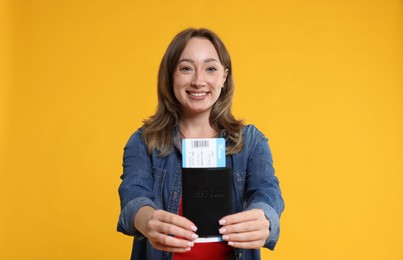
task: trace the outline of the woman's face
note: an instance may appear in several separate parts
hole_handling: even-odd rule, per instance
[[[183,115],[190,116],[205,113],[209,114],[212,106],[217,100],[226,79],[227,73],[220,61],[217,53],[214,47],[210,41],[204,38],[198,38],[194,37],[189,41],[181,55],[173,76],[173,87],[175,96],[181,105]]]

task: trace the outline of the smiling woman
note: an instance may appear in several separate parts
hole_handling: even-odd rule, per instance
[[[121,213],[118,225],[118,231],[134,236],[132,259],[172,259],[176,260],[199,259],[242,259],[249,260],[260,259],[260,247],[274,249],[279,236],[279,219],[284,207],[278,180],[274,173],[271,154],[266,137],[252,125],[246,126],[232,115],[231,108],[234,86],[232,77],[230,57],[223,43],[214,33],[206,29],[187,29],[176,36],[168,48],[161,62],[158,79],[158,106],[156,114],[146,121],[142,127],[133,134],[125,148],[122,181],[119,190],[121,201]],[[181,179],[181,138],[212,138],[222,137],[226,139],[226,157],[227,165],[237,177],[233,178],[232,188],[234,213],[217,220],[222,241],[205,243],[197,243],[197,227],[193,222],[182,216]]]
[[[191,100],[188,93],[191,89],[193,93],[193,101],[197,101],[196,96],[204,95],[203,92],[210,88],[207,83],[211,86],[211,79],[217,79],[222,87],[217,98],[206,113],[201,113],[205,116],[209,115],[205,119],[210,120],[204,133],[199,133],[209,137],[216,136],[220,130],[225,129],[231,142],[227,146],[227,154],[233,154],[238,153],[242,147],[242,140],[241,133],[243,126],[242,121],[236,119],[233,115],[231,110],[234,91],[234,87],[232,71],[232,66],[230,56],[224,44],[217,35],[210,31],[205,29],[187,29],[177,35],[168,47],[161,63],[158,75],[158,105],[156,114],[146,120],[143,129],[143,137],[148,149],[148,153],[151,153],[153,149],[157,149],[163,157],[173,151],[173,143],[171,129],[175,128],[179,122],[180,129],[182,132],[186,131],[186,120],[180,120],[181,116],[186,112],[182,109],[184,104],[180,103],[175,86],[179,86],[186,78],[191,86],[187,87],[184,96],[189,100]],[[187,137],[194,137],[195,136],[187,131]],[[206,84],[206,87],[200,87],[200,83]],[[222,76],[218,76],[223,71]],[[183,78],[178,76],[183,74]]]
[[[174,73],[174,94],[181,106],[182,114],[183,117],[191,117],[195,115],[198,117],[205,116],[209,117],[211,108],[220,96],[221,90],[224,86],[228,70],[223,67],[219,60],[218,55],[214,47],[209,40],[195,37],[190,40],[184,50],[180,58],[177,68]]]

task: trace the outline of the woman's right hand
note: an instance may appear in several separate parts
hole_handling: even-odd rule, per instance
[[[193,223],[184,217],[162,210],[155,210],[153,207],[145,206],[140,208],[136,215],[134,222],[135,227],[144,235],[146,236],[153,247],[159,250],[178,253],[190,251],[194,244],[194,240],[198,238],[197,234],[195,232],[197,229]]]

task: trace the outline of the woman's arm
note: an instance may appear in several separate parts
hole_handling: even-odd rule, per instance
[[[278,180],[274,173],[272,157],[267,138],[259,131],[255,127],[251,126],[245,135],[245,148],[249,153],[246,159],[243,163],[247,163],[245,182],[245,192],[244,197],[247,206],[244,212],[239,213],[223,218],[226,222],[223,227],[225,231],[223,238],[238,247],[245,248],[258,248],[263,245],[273,250],[279,236],[279,218],[284,208],[284,204],[281,193]],[[256,227],[251,230],[251,226]]]
[[[173,252],[184,252],[189,250],[193,245],[192,241],[198,237],[194,232],[196,228],[194,224],[185,218],[157,208],[154,202],[155,196],[153,189],[154,183],[152,172],[152,164],[150,158],[147,154],[146,147],[142,141],[140,129],[130,138],[124,150],[122,182],[119,188],[119,193],[121,201],[121,212],[118,224],[118,231],[135,236],[140,239],[146,237],[150,240],[149,241],[156,249]]]
[[[137,130],[130,138],[124,149],[123,162],[123,173],[121,177],[122,181],[119,187],[119,192],[121,204],[121,210],[117,230],[125,234],[142,238],[143,234],[136,229],[134,223],[134,218],[141,207],[148,206],[153,208],[157,208],[154,202],[155,195],[153,191],[154,181],[152,175],[152,166],[150,158],[147,154],[146,147],[142,140],[141,134],[141,130]]]

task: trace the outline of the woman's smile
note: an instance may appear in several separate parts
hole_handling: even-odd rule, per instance
[[[210,93],[208,92],[198,92],[190,91],[186,91],[186,92],[191,99],[194,100],[198,101],[199,100],[204,100],[207,95]]]

